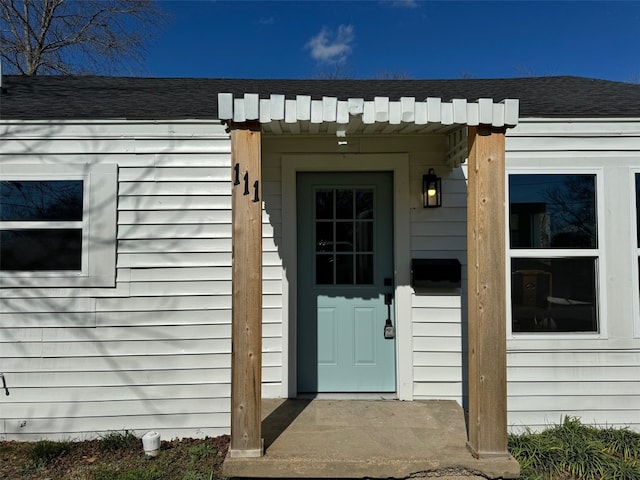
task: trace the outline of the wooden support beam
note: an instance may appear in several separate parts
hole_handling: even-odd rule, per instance
[[[231,434],[230,457],[257,457],[263,455],[261,432],[262,306],[262,207],[261,184],[261,139],[260,124],[253,123],[231,124],[232,196],[232,322]]]
[[[505,131],[485,125],[468,128],[468,198],[467,202],[468,290],[469,380],[469,448],[476,457],[508,456],[507,436],[506,329],[505,230]]]

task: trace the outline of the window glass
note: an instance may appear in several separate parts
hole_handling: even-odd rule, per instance
[[[316,284],[321,285],[330,285],[334,283],[333,270],[333,255],[326,255],[316,255]]]
[[[0,231],[0,270],[7,272],[76,271],[82,270],[82,230],[83,210],[83,180],[2,180],[0,184],[0,222],[12,222]],[[23,227],[21,222],[31,222]]]
[[[7,181],[0,181],[0,221],[81,221],[83,210],[83,180],[65,181]]]
[[[316,191],[315,222],[316,256],[316,283],[326,285],[330,284],[341,285],[369,285],[374,283],[373,263],[374,247],[373,209],[374,193],[372,189],[338,188],[340,189],[320,189]]]
[[[512,332],[598,332],[598,300],[597,277],[598,255],[596,185],[596,174],[515,174],[509,176],[509,211]]]
[[[333,251],[333,222],[316,222],[316,252],[329,252]]]
[[[590,257],[578,257],[574,258],[513,258],[511,262],[512,296],[512,332],[592,332],[597,331],[597,304],[596,271],[597,259]]]
[[[354,214],[353,211],[353,190],[336,190],[336,218],[341,219],[352,219]]]
[[[635,173],[635,183],[636,205],[636,215],[637,245],[640,249],[640,173]]]
[[[0,230],[0,268],[4,271],[54,271],[81,270],[82,248],[82,229],[22,229],[20,230]]]
[[[316,219],[329,219],[333,218],[333,190],[321,190],[316,192]]]
[[[0,176],[0,288],[48,287],[53,288],[80,287],[115,287],[116,261],[117,189],[118,166],[112,163],[86,164],[60,164],[24,163],[17,164],[7,163],[2,165]]]
[[[597,247],[595,175],[545,174],[524,174],[509,176],[509,189],[511,248],[581,248],[592,249]]]
[[[373,192],[369,190],[356,190],[356,219],[373,219]]]

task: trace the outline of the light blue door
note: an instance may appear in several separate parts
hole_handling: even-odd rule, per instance
[[[388,172],[373,173],[299,173],[297,179],[298,212],[297,216],[298,250],[297,374],[298,391],[302,393],[329,392],[396,392],[395,339],[385,338],[384,329],[388,319],[394,325],[392,297],[393,287],[393,218],[392,174]]]

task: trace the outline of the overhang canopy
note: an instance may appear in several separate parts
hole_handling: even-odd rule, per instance
[[[253,121],[261,123],[264,133],[313,133],[326,133],[341,136],[356,133],[446,133],[461,126],[487,125],[499,128],[508,128],[517,125],[519,117],[519,99],[506,99],[496,103],[491,98],[482,98],[471,102],[465,99],[454,99],[447,103],[437,96],[419,100],[414,97],[401,97],[399,101],[391,101],[389,97],[376,97],[372,100],[357,98],[340,99],[332,96],[324,96],[320,99],[314,99],[309,95],[297,95],[293,99],[281,94],[272,94],[267,98],[260,98],[260,94],[252,93],[236,96],[232,93],[218,93],[218,113],[221,120],[239,123]]]

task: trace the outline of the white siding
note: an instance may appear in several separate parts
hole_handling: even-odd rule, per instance
[[[231,283],[230,140],[219,121],[51,122],[3,122],[0,126],[3,140],[0,163],[72,164],[110,162],[119,165],[117,264],[117,285],[113,288],[39,288],[3,289],[0,294],[0,371],[5,375],[11,395],[0,403],[0,436],[10,439],[85,438],[107,430],[132,429],[142,433],[153,428],[165,437],[218,435],[229,432],[230,418]],[[280,371],[281,356],[265,353],[265,378],[270,379]],[[265,342],[265,349],[279,351],[278,329],[265,328],[265,333],[277,338]],[[265,291],[272,294],[279,291],[279,277],[270,276]]]
[[[514,430],[523,425],[538,428],[561,421],[564,416],[579,416],[586,423],[629,426],[640,431],[640,339],[638,335],[638,299],[637,262],[634,247],[635,192],[633,188],[633,171],[640,169],[640,121],[552,120],[523,120],[523,121],[507,134],[507,169],[530,168],[548,172],[555,169],[587,168],[594,169],[602,176],[603,191],[597,191],[599,201],[603,203],[603,227],[599,233],[602,253],[598,265],[604,277],[600,283],[600,335],[513,335],[508,340],[508,423]]]
[[[84,437],[112,429],[157,430],[167,437],[216,435],[229,432],[230,388],[231,259],[230,142],[223,126],[214,121],[124,122],[5,122],[0,125],[3,142],[0,163],[81,163],[114,162],[119,165],[117,263],[117,282],[114,288],[20,288],[0,290],[0,372],[5,374],[11,394],[0,402],[0,437],[21,439]],[[509,425],[541,427],[566,415],[581,416],[585,422],[640,426],[640,311],[632,216],[634,207],[633,168],[640,170],[640,123],[627,122],[524,121],[507,135],[507,166],[532,168],[585,167],[601,169],[604,179],[605,227],[599,236],[605,247],[601,262],[606,271],[600,336],[510,337],[508,341]],[[446,136],[349,136],[347,145],[338,147],[335,137],[327,136],[263,136],[263,396],[285,397],[294,371],[291,356],[294,330],[284,317],[287,279],[287,265],[283,265],[283,221],[282,197],[282,154],[407,154],[410,179],[410,258],[457,258],[462,265],[463,289],[412,291],[398,311],[409,312],[408,318],[397,318],[398,328],[410,330],[411,353],[399,368],[410,370],[412,399],[453,399],[463,404],[466,361],[466,188],[464,170],[445,167]],[[420,203],[421,177],[432,167],[443,179],[443,208],[423,209]]]

